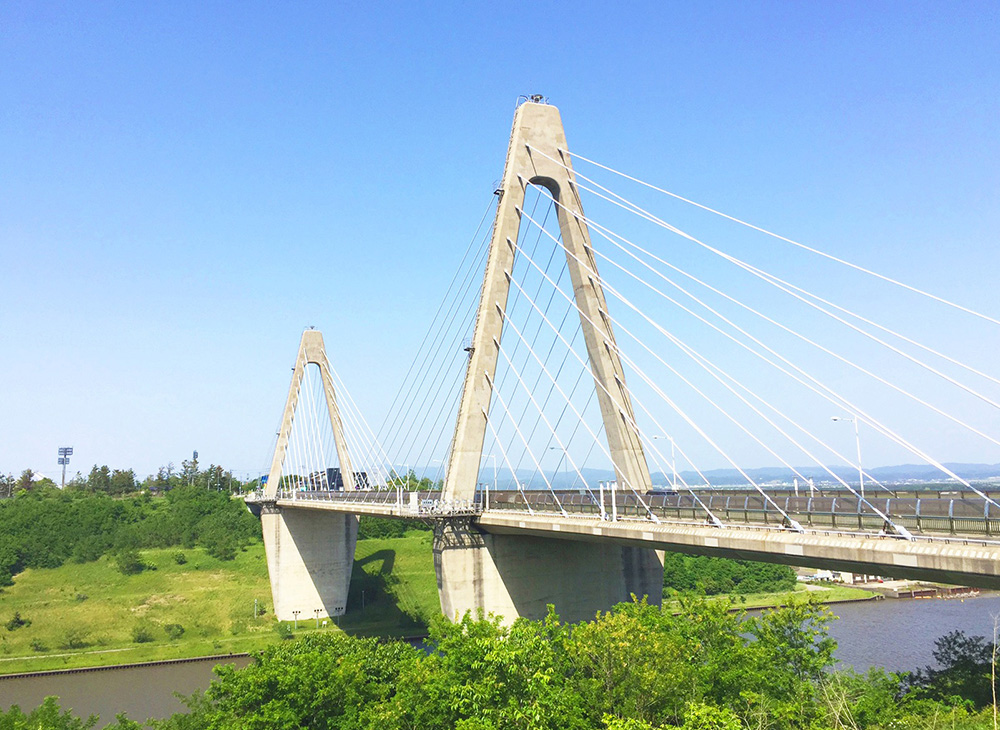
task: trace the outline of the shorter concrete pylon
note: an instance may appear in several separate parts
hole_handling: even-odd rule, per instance
[[[275,614],[279,620],[287,621],[319,615],[333,617],[345,614],[356,545],[359,522],[355,515],[298,508],[286,501],[279,505],[277,500],[292,427],[296,417],[300,391],[308,364],[316,365],[319,369],[342,476],[345,488],[354,488],[354,474],[345,439],[322,335],[319,331],[311,329],[303,333],[262,504],[261,522]]]

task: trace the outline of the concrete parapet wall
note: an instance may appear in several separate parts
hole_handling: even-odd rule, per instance
[[[454,619],[468,611],[498,614],[508,623],[521,616],[536,619],[544,617],[550,603],[564,621],[591,620],[598,610],[607,610],[617,603],[629,600],[632,595],[647,596],[650,603],[659,605],[662,599],[663,566],[661,557],[652,550],[611,544],[583,543],[533,536],[485,534],[465,522],[441,523],[435,532],[434,557],[442,610],[446,617]]]
[[[295,620],[294,611],[299,611],[298,619],[314,618],[318,608],[321,616],[337,616],[345,613],[358,533],[358,516],[322,510],[272,507],[264,509],[261,516],[265,548],[276,616],[281,621]]]
[[[976,541],[908,541],[891,537],[867,537],[833,533],[783,531],[729,527],[725,529],[639,521],[616,522],[494,512],[482,514],[478,523],[483,530],[495,535],[558,535],[565,541],[600,542],[696,554],[924,580],[1000,590],[1000,543],[988,544]]]

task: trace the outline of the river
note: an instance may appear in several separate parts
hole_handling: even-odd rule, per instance
[[[836,656],[840,664],[863,671],[874,665],[896,671],[911,670],[933,663],[932,651],[934,639],[954,630],[990,637],[993,631],[993,616],[1000,614],[1000,594],[992,593],[965,599],[905,599],[847,603],[830,606],[839,619],[832,622],[829,634],[839,642]],[[36,707],[48,695],[59,695],[61,705],[80,715],[98,714],[105,723],[111,721],[116,713],[125,711],[132,720],[166,716],[185,709],[174,693],[186,695],[207,687],[213,677],[211,669],[217,661],[192,662],[79,673],[56,674],[37,677],[0,679],[0,705],[4,710],[14,703],[26,708]],[[237,657],[235,664],[245,665],[250,659]]]

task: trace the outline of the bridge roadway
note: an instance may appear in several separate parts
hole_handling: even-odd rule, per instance
[[[334,492],[279,492],[275,505],[284,510],[317,510],[436,522],[464,520],[485,533],[604,543],[714,556],[1000,589],[1000,539],[993,539],[1000,530],[1000,510],[990,511],[979,501],[934,497],[871,499],[883,512],[915,533],[910,541],[893,535],[880,518],[856,498],[832,497],[782,497],[777,503],[802,526],[802,533],[782,524],[783,516],[758,495],[700,495],[700,499],[724,525],[720,528],[707,523],[705,510],[689,495],[643,495],[656,521],[634,496],[605,494],[603,517],[598,499],[578,492],[556,492],[565,515],[550,492],[490,492],[487,510],[480,501],[448,504],[440,500],[440,492],[400,493],[389,491]],[[259,498],[247,499],[251,507]]]

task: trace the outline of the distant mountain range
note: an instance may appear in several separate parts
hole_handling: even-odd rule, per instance
[[[917,463],[893,466],[866,468],[865,473],[886,484],[955,481],[934,467]],[[1000,480],[1000,464],[944,463],[946,467],[963,479],[980,481],[993,479]],[[792,484],[797,475],[791,469],[780,467],[745,469],[747,475],[759,484]],[[743,485],[747,482],[736,469],[716,469],[702,472],[711,485]],[[548,472],[544,475],[553,488],[562,489],[582,486],[580,479],[576,472],[562,470],[555,474]],[[816,484],[837,483],[827,471],[818,467],[803,467],[796,470],[806,479],[813,479]],[[518,481],[528,488],[547,488],[546,479],[532,470],[517,470]],[[590,485],[615,479],[612,470],[582,469],[581,474]],[[845,466],[830,466],[830,470],[849,483],[857,483],[858,470]],[[497,469],[497,484],[500,489],[510,488],[512,482],[509,469]],[[678,478],[693,486],[705,483],[694,471],[681,471]],[[651,475],[654,485],[665,485],[671,483],[671,473],[656,472]],[[427,467],[424,471],[417,470],[418,475],[433,478],[439,471],[438,467]],[[482,477],[491,476],[491,470],[487,470]]]

